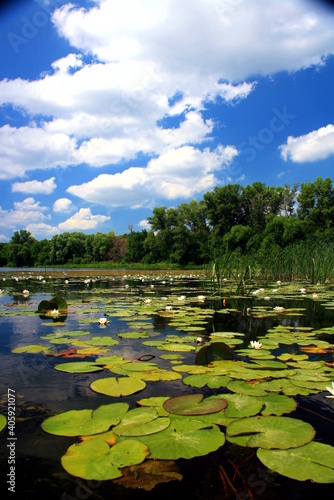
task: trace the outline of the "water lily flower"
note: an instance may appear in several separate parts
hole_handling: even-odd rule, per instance
[[[54,309],[49,313],[53,316],[58,316],[59,314],[59,313],[58,309]]]
[[[186,296],[184,295],[182,295],[178,297],[178,300],[181,301],[185,300]]]
[[[281,285],[281,280],[277,280],[276,284],[277,282],[277,285]]]
[[[22,293],[24,296],[28,296],[29,295],[29,291],[26,289],[24,289]]]
[[[318,298],[318,297],[317,293],[313,293],[312,296],[314,298]]]
[[[330,387],[326,386],[326,389],[332,394],[329,396],[324,396],[327,398],[334,398],[334,381],[332,381],[332,387]]]
[[[256,349],[261,349],[262,347],[262,343],[261,343],[257,341],[250,341],[250,347]]]
[[[204,302],[206,297],[203,295],[198,295],[197,298],[198,301],[203,302]]]
[[[166,312],[167,311],[171,311],[172,310],[172,306],[168,305],[166,306],[165,307]]]
[[[264,300],[269,301],[271,300],[270,296],[265,296],[264,298],[263,296]]]
[[[306,289],[304,288],[300,288],[300,290],[301,294],[305,294],[306,293]]]
[[[145,298],[144,301],[145,304],[150,304],[152,301],[153,300],[149,298]]]
[[[276,312],[279,313],[283,313],[285,310],[286,309],[282,306],[276,306],[272,309]]]
[[[98,319],[99,325],[101,326],[105,326],[107,323],[107,319],[104,317],[102,317]]]
[[[197,344],[202,344],[203,342],[203,338],[201,337],[197,337],[196,340]]]

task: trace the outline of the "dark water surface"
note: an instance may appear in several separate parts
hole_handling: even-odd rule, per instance
[[[69,313],[66,318],[66,330],[89,328],[91,336],[112,335],[129,330],[124,321],[116,317],[109,318],[108,327],[102,331],[97,320],[103,313],[106,300],[123,301],[130,295],[136,297],[173,296],[183,293],[197,305],[196,298],[199,294],[210,295],[209,284],[205,277],[196,272],[187,274],[132,272],[122,270],[106,272],[102,271],[65,272],[55,275],[49,271],[17,273],[0,273],[0,383],[1,413],[7,416],[8,394],[15,395],[15,493],[13,497],[24,500],[37,499],[102,499],[141,500],[162,499],[182,500],[187,498],[208,500],[229,499],[309,499],[333,496],[334,486],[291,480],[270,471],[259,462],[254,449],[249,449],[228,443],[210,455],[189,460],[178,460],[176,464],[184,480],[157,485],[152,491],[122,487],[115,481],[87,481],[71,476],[62,468],[60,460],[70,445],[79,439],[54,436],[46,433],[41,428],[41,423],[49,416],[73,409],[93,408],[120,400],[128,402],[131,408],[136,407],[136,400],[152,396],[186,394],[199,391],[183,385],[182,381],[149,383],[142,393],[120,399],[112,398],[94,392],[89,388],[92,381],[112,374],[103,372],[83,374],[62,373],[53,368],[57,363],[68,361],[39,354],[13,354],[11,350],[22,345],[48,343],[40,339],[41,335],[58,331],[53,327],[47,326],[37,314],[27,315],[19,309],[35,311],[41,300],[48,300],[58,294],[69,302]],[[254,304],[254,298],[230,298],[226,292],[227,307],[240,311],[228,314],[215,313],[206,328],[204,335],[210,334],[213,330],[245,333],[245,345],[277,324],[288,324],[292,326],[310,326],[317,328],[334,325],[334,311],[325,309],[320,302],[298,298],[271,304],[305,308],[304,315],[290,318],[253,318],[244,312]],[[297,410],[289,415],[310,423],[316,428],[316,441],[334,445],[334,400],[325,398],[325,392],[311,396],[295,398],[298,403]],[[144,354],[153,354],[160,367],[170,369],[169,361],[157,358],[163,353],[150,346],[143,351],[142,339],[119,339],[119,344],[111,348],[111,354],[121,355],[127,359],[135,359]],[[8,430],[4,429],[0,435],[0,465],[1,491],[7,492],[9,486],[10,458]],[[163,335],[180,333],[159,316],[153,316],[151,327]],[[205,302],[205,308],[219,309],[222,305],[217,299]],[[82,314],[78,308],[71,315],[71,301],[82,302]],[[83,311],[90,299],[97,306],[93,313]],[[96,318],[95,322],[83,326],[78,320],[89,317]],[[185,354],[184,363],[194,363],[194,353]],[[211,389],[199,390],[205,395],[212,395]],[[320,354],[313,354],[310,359],[323,359]],[[29,289],[29,297],[21,295],[24,289]]]

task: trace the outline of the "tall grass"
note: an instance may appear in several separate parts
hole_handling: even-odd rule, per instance
[[[334,282],[334,244],[331,242],[313,243],[312,245],[302,242],[282,248],[276,245],[264,254],[259,252],[247,255],[236,251],[217,259],[212,265],[211,282],[215,293],[220,293],[224,278],[232,279],[235,285],[235,289],[239,295],[247,295],[249,289],[261,281],[274,280],[294,281],[295,280],[307,280],[310,284]]]

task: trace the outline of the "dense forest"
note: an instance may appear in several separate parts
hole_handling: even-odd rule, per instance
[[[287,273],[302,272],[323,274],[333,265],[332,258],[334,247],[334,191],[332,179],[318,177],[315,181],[283,187],[269,187],[259,181],[244,187],[238,184],[229,184],[205,193],[202,200],[181,204],[176,208],[156,207],[148,219],[150,230],[134,231],[129,225],[129,233],[118,236],[112,231],[107,234],[99,233],[90,236],[80,232],[67,232],[39,241],[25,230],[15,232],[9,243],[0,243],[0,265],[13,267],[36,266],[93,265],[119,266],[132,264],[151,265],[161,264],[179,266],[202,266],[213,262],[230,269],[250,264],[266,269],[273,277]]]

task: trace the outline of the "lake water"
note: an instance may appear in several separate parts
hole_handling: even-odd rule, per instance
[[[183,480],[159,484],[151,491],[123,486],[117,481],[89,481],[72,476],[62,468],[61,459],[70,445],[78,442],[78,438],[54,436],[43,431],[41,425],[46,418],[69,410],[92,409],[112,402],[125,401],[134,409],[139,399],[162,395],[171,396],[201,392],[205,397],[226,392],[226,388],[212,390],[207,387],[199,389],[185,385],[182,380],[149,382],[143,391],[126,397],[116,398],[94,392],[89,386],[93,381],[111,375],[107,372],[73,374],[60,372],[54,368],[58,364],[76,360],[36,353],[12,353],[17,347],[41,344],[52,348],[53,355],[64,349],[73,348],[72,344],[52,344],[40,337],[57,332],[89,329],[89,335],[83,338],[110,336],[119,342],[101,355],[118,355],[127,360],[135,360],[144,355],[150,356],[162,369],[171,370],[171,361],[160,356],[169,352],[144,344],[141,338],[120,338],[118,334],[141,330],[137,320],[145,322],[144,330],[158,335],[153,339],[165,339],[169,336],[200,335],[205,344],[212,332],[235,332],[245,334],[235,349],[247,348],[250,342],[281,324],[294,332],[304,328],[316,329],[334,326],[334,310],[331,305],[334,295],[329,286],[317,289],[307,285],[307,293],[299,293],[300,284],[295,284],[296,293],[273,295],[274,285],[264,285],[266,291],[259,293],[249,293],[247,297],[236,297],[230,294],[231,285],[227,282],[224,286],[221,300],[211,294],[210,280],[201,272],[174,272],[99,271],[93,270],[56,272],[44,269],[37,271],[0,270],[0,356],[1,414],[8,416],[8,400],[15,400],[15,446],[9,447],[8,442],[13,443],[6,428],[0,433],[1,491],[8,491],[11,469],[16,498],[26,500],[38,498],[53,499],[180,499],[189,498],[211,500],[226,499],[282,499],[312,499],[318,496],[328,497],[333,491],[333,485],[296,481],[269,470],[256,458],[256,450],[227,442],[222,447],[206,456],[176,460],[175,465]],[[334,400],[325,398],[326,392],[293,398],[298,402],[297,410],[287,416],[309,422],[316,430],[316,440],[333,446]],[[148,313],[144,318],[129,318],[139,303],[143,307],[157,299],[165,300],[166,305],[171,304],[176,311],[183,301],[187,308],[204,308],[213,311],[207,316],[204,324],[187,332],[175,326],[167,314]],[[52,319],[44,319],[35,313],[40,302],[56,296],[62,296],[68,303],[68,312],[61,327]],[[332,349],[316,352],[315,348],[308,356],[310,361],[333,361]],[[182,352],[182,364],[195,364],[196,352],[200,347],[193,341],[194,351]],[[275,350],[276,357],[285,352],[300,353],[300,346],[292,344]],[[263,310],[271,311],[277,306],[292,310],[291,314],[264,314]],[[102,317],[108,318],[106,328],[101,328],[97,320]],[[333,343],[333,335],[324,335],[322,340]],[[15,470],[10,468],[10,457],[15,460]],[[97,355],[89,355],[83,359],[94,361]],[[204,302],[197,297],[205,296]]]

